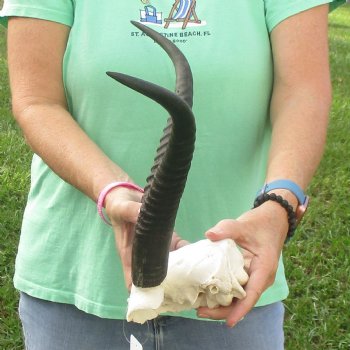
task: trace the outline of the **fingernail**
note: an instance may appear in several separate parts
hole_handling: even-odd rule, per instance
[[[244,317],[242,317],[238,322],[234,322],[231,324],[226,325],[230,328],[232,328],[236,326],[237,324],[243,320],[244,320]]]
[[[231,324],[227,324],[228,328],[233,328],[236,324],[237,323],[233,323]]]
[[[210,316],[206,314],[202,313],[200,313],[196,315],[200,318],[210,318]]]
[[[208,233],[211,234],[209,233],[218,234],[222,234],[223,232],[221,228],[217,227],[214,227],[210,229],[206,232]]]

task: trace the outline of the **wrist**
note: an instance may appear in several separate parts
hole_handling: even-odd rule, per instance
[[[142,193],[141,191],[136,189],[119,186],[114,188],[110,191],[108,193],[105,197],[104,203],[104,207],[108,212],[108,208],[113,206],[113,203],[123,201],[135,201],[140,202],[142,197]]]
[[[301,187],[296,183],[291,180],[287,179],[278,179],[268,183],[265,183],[261,190],[258,192],[257,196],[260,194],[269,193],[275,191],[281,191],[286,190],[285,194],[290,200],[292,206],[295,212],[297,223],[298,224],[301,220],[305,213],[307,209],[309,201],[309,197],[305,195]],[[293,205],[295,202],[292,197],[289,196],[293,194],[297,200],[297,206]],[[283,199],[287,199],[284,196]]]
[[[284,199],[291,205],[294,211],[295,212],[298,206],[298,200],[296,196],[290,191],[286,189],[276,189],[272,190],[267,192],[265,192],[269,194],[274,193],[277,195],[281,196]],[[278,207],[278,203],[274,203],[276,207],[277,205]],[[280,205],[279,207],[281,207]]]
[[[292,205],[282,196],[275,193],[267,193],[264,191],[257,196],[254,202],[254,208],[260,207],[262,205],[268,205],[265,203],[273,202],[281,207],[279,209],[283,209],[285,214],[284,215],[285,222],[289,223],[288,224],[287,235],[287,239],[290,239],[292,237],[297,226],[297,217]],[[286,233],[286,230],[282,231]],[[275,205],[275,210],[277,208]]]
[[[103,188],[100,193],[97,202],[97,209],[98,213],[104,222],[110,225],[110,222],[106,218],[104,214],[103,208],[106,208],[107,212],[109,212],[109,208],[114,205],[111,204],[116,200],[120,201],[121,198],[124,198],[126,200],[132,200],[133,197],[135,201],[139,201],[144,191],[141,187],[130,182],[112,182]]]
[[[280,236],[283,241],[286,239],[289,228],[288,215],[285,209],[278,203],[269,200],[263,203],[259,206],[254,208],[262,210],[262,219],[266,220],[265,223],[272,231],[274,235]]]
[[[94,180],[94,181],[92,185],[94,195],[93,199],[97,204],[97,202],[102,191],[108,186],[112,183],[117,182],[133,183],[133,180],[126,173],[122,172],[119,173],[112,170],[107,171],[109,172],[104,172],[99,175],[95,173]]]

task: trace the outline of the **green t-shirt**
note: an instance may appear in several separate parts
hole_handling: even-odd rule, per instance
[[[189,22],[164,21],[168,19],[184,18],[187,6],[180,7],[170,15],[174,1],[152,0],[148,6],[141,1],[121,1],[63,0],[6,0],[1,16],[27,16],[59,22],[71,27],[68,43],[64,58],[63,76],[69,109],[73,117],[94,141],[141,186],[145,184],[167,116],[166,112],[152,101],[120,85],[106,75],[105,71],[116,71],[140,77],[173,90],[175,78],[172,63],[160,47],[130,24],[130,20],[139,20],[157,30],[177,44],[189,60],[194,76],[194,110],[197,126],[197,136],[195,154],[176,222],[176,231],[184,238],[192,242],[203,238],[203,233],[223,218],[234,218],[251,208],[255,194],[264,181],[271,130],[269,118],[269,107],[273,78],[273,68],[269,32],[280,22],[291,15],[332,0],[250,0],[198,1]],[[83,311],[107,318],[125,318],[127,294],[112,231],[98,216],[95,203],[54,174],[38,156],[33,156],[31,186],[24,217],[14,279],[15,287],[33,296],[54,301],[74,304]],[[263,295],[257,305],[263,305],[287,298],[288,290],[281,260],[275,283]],[[195,318],[194,312],[188,312],[182,315]]]

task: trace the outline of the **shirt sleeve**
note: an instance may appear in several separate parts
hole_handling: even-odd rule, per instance
[[[74,11],[73,0],[4,0],[4,5],[0,12],[0,23],[6,26],[7,24],[7,18],[13,16],[24,17],[28,17],[47,20],[57,22],[68,26],[72,26],[74,17]]]
[[[344,3],[347,0],[282,0],[264,0],[265,4],[265,14],[267,27],[270,33],[274,27],[282,21],[291,16],[314,7],[325,4],[330,4],[330,8],[331,10]]]

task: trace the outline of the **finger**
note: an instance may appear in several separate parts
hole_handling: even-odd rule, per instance
[[[190,244],[190,242],[186,240],[182,239],[179,241],[178,241],[175,247],[175,250],[179,249],[189,244]]]
[[[220,307],[215,309],[205,308],[199,308],[197,313],[199,317],[204,317],[212,319],[219,320],[226,319],[226,322],[229,327],[235,326],[241,319],[245,317],[248,312],[253,308],[259,299],[262,293],[270,284],[270,269],[265,268],[262,268],[251,271],[250,277],[246,286],[245,285],[246,297],[242,299],[235,299],[230,306],[224,307]]]
[[[235,299],[230,306],[219,306],[221,307],[210,309],[212,308],[202,307],[198,308],[197,312],[197,316],[201,318],[206,318],[216,320],[222,320],[227,318],[231,312],[233,306],[236,301]]]
[[[130,223],[123,222],[120,227],[120,229],[115,229],[115,234],[117,245],[119,251],[122,252],[126,251],[130,256],[130,262],[131,260],[131,256],[130,252],[134,238],[134,224]]]
[[[124,251],[119,251],[120,260],[122,265],[123,272],[125,284],[128,289],[130,289],[132,281],[131,280],[131,263],[130,254],[126,254],[128,253]]]
[[[123,269],[125,285],[128,291],[132,290],[131,289],[132,282],[131,273],[131,266],[124,266]]]
[[[248,312],[254,307],[260,298],[262,294],[268,287],[271,283],[270,282],[270,269],[260,268],[251,272],[247,285],[245,287],[246,297],[234,303],[229,313],[226,318],[226,322],[228,326],[232,327],[236,325],[241,319],[245,317]]]
[[[131,285],[131,268],[132,260],[131,253],[132,245],[134,234],[134,229],[133,231],[134,224],[130,223],[122,222],[121,225],[114,228],[115,232],[116,247],[118,252],[123,270],[125,284],[129,291]]]
[[[234,327],[239,321],[245,317],[248,312],[252,309],[258,300],[261,294],[255,289],[251,289],[253,290],[248,291],[246,297],[240,300],[234,300],[230,306],[224,307],[214,308],[216,309],[202,308],[198,309],[197,313],[199,317],[212,319],[215,320],[222,320],[226,319],[226,324],[230,327]]]
[[[254,254],[245,249],[241,249],[241,252],[243,256],[244,262],[244,267],[246,271],[249,271],[251,262],[254,257]]]
[[[247,243],[247,235],[241,233],[243,232],[245,223],[243,223],[237,220],[226,219],[221,221],[205,233],[205,236],[212,241],[218,241],[224,239],[232,239],[242,247],[247,249],[246,245]]]
[[[182,248],[184,246],[189,244],[189,242],[188,241],[183,239],[175,232],[173,232],[173,234],[171,244],[169,249],[172,251]]]

